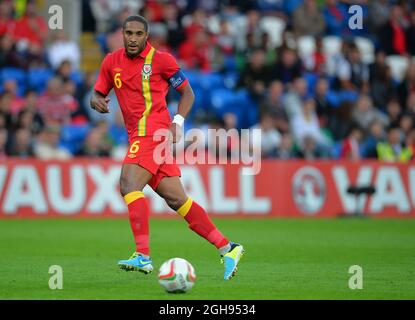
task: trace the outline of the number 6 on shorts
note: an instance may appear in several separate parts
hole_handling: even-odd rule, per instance
[[[130,153],[134,154],[138,152],[139,148],[139,145],[140,141],[136,141],[130,146],[129,153]]]

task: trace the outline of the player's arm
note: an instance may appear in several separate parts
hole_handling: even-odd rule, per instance
[[[178,111],[174,118],[172,123],[170,127],[170,130],[173,135],[173,142],[179,141],[181,136],[182,130],[186,116],[188,115],[193,105],[194,101],[194,94],[189,82],[177,63],[177,62],[173,56],[169,54],[164,54],[162,60],[162,70],[161,74],[164,79],[169,82],[170,86],[176,90],[180,95],[180,99],[178,107]]]
[[[109,109],[108,104],[110,100],[107,96],[109,92],[113,86],[113,82],[109,70],[110,70],[109,65],[110,57],[111,56],[107,55],[102,62],[98,78],[95,84],[91,99],[90,100],[90,104],[91,108],[101,113],[109,113]]]
[[[190,85],[187,81],[184,85],[176,89],[180,95],[180,99],[178,107],[178,111],[174,118],[172,123],[170,127],[170,130],[173,136],[173,143],[177,142],[180,140],[182,133],[185,118],[190,112],[194,102],[195,97],[192,89]]]

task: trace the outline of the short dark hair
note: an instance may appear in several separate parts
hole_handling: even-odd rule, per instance
[[[130,15],[123,23],[123,24],[122,28],[125,29],[127,23],[130,22],[135,21],[139,22],[143,24],[146,32],[148,32],[149,26],[148,22],[147,21],[143,16],[139,15]]]

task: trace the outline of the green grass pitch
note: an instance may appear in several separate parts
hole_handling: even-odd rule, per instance
[[[356,299],[415,299],[415,220],[367,219],[238,219],[214,219],[220,230],[229,237],[244,244],[246,253],[241,262],[237,275],[230,281],[222,281],[223,269],[215,248],[191,232],[183,221],[176,219],[152,219],[151,224],[151,243],[155,272],[149,276],[136,272],[125,272],[117,268],[117,260],[127,258],[134,249],[128,218],[104,220],[71,220],[67,219],[49,220],[0,220],[0,299],[174,299],[178,300],[189,299]],[[157,270],[163,262],[172,257],[182,257],[191,262],[196,270],[197,280],[193,289],[186,294],[172,295],[164,292],[157,282]],[[363,267],[363,290],[349,290],[348,283],[351,276],[347,271],[352,264]],[[50,265],[60,265],[63,269],[63,290],[51,290],[48,286]]]

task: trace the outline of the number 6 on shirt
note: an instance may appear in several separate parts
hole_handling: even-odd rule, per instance
[[[122,82],[120,78],[121,74],[122,73],[116,73],[114,77],[114,83],[117,88],[120,89],[122,85]]]

